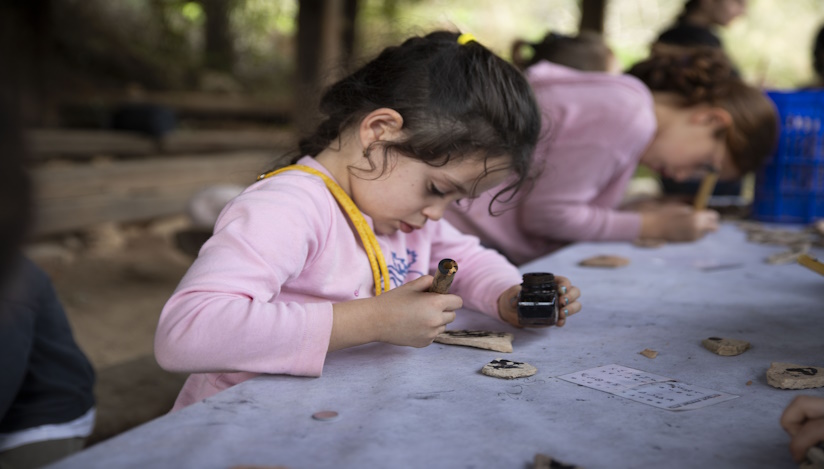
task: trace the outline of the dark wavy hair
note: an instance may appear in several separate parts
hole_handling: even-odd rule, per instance
[[[403,118],[403,139],[377,142],[384,151],[384,172],[387,167],[387,156],[392,152],[422,161],[433,166],[443,166],[452,160],[472,155],[482,155],[485,162],[490,158],[505,156],[510,158],[509,168],[516,175],[494,198],[511,191],[510,198],[516,194],[529,175],[531,156],[538,138],[541,126],[539,110],[529,84],[516,68],[474,40],[462,45],[458,43],[459,32],[437,31],[421,37],[412,37],[399,45],[386,48],[376,57],[354,72],[330,86],[323,94],[319,107],[324,118],[313,133],[299,142],[300,155],[315,156],[337,140],[345,129],[356,124],[373,110],[386,107],[397,111]]]
[[[569,36],[552,32],[548,33],[540,42],[533,43],[522,40],[518,40],[513,43],[511,54],[513,63],[520,69],[524,70],[542,60],[585,71],[608,71],[608,61],[612,52],[600,34],[590,31],[582,31],[576,36]],[[525,49],[531,49],[531,56],[525,55]]]
[[[684,106],[706,104],[726,110],[732,118],[732,124],[726,132],[726,143],[736,167],[743,174],[758,169],[772,152],[776,143],[779,128],[776,110],[770,99],[760,90],[745,83],[735,71],[729,59],[722,50],[711,47],[684,47],[669,46],[659,48],[647,59],[634,65],[628,72],[642,81],[654,92],[670,92],[680,96]]]

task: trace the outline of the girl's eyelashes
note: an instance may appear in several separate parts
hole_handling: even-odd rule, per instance
[[[444,197],[445,193],[441,191],[436,187],[434,183],[430,183],[429,187],[429,191],[430,193],[439,197]]]
[[[431,181],[428,186],[428,192],[431,194],[436,196],[440,198],[444,198],[453,195],[458,192],[463,193],[462,191],[449,190],[445,192],[438,189],[436,185]],[[464,200],[464,197],[461,197],[455,200],[459,203]],[[477,198],[477,196],[467,197],[471,199]]]

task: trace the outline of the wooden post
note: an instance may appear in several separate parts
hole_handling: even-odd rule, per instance
[[[356,35],[356,27],[355,23],[357,15],[358,4],[358,0],[344,0],[343,8],[342,39],[342,55],[343,63],[348,67],[354,57],[354,50]]]
[[[340,78],[344,72],[346,63],[350,58],[352,45],[354,41],[354,18],[357,8],[357,0],[300,0],[298,17],[296,93],[295,121],[303,133],[312,131],[317,123],[316,118],[317,107],[323,88]]]
[[[322,43],[320,39],[323,33],[323,13],[326,0],[300,0],[299,5],[297,39],[297,64],[295,90],[296,88],[296,104],[301,102],[300,106],[295,105],[295,122],[301,133],[307,132],[314,119],[319,96],[319,57]]]
[[[230,23],[230,14],[236,2],[229,0],[200,0],[206,17],[205,30],[204,64],[210,69],[228,73],[233,71],[235,59],[233,34]]]
[[[21,125],[43,125],[54,124],[52,109],[56,92],[48,86],[48,76],[54,56],[54,33],[55,10],[52,0],[32,0],[28,1],[0,2],[0,57],[2,57],[2,77],[7,99],[13,102],[4,104],[19,106]]]
[[[606,4],[608,0],[580,0],[581,8],[581,18],[579,28],[580,31],[588,30],[603,34],[604,30]]]

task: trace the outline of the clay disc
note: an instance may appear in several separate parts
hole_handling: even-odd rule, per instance
[[[502,352],[511,353],[513,349],[511,344],[514,336],[509,333],[474,330],[447,330],[437,336],[433,341],[444,344],[460,345]]]
[[[611,255],[600,255],[581,260],[578,265],[588,267],[615,268],[625,266],[629,264],[629,259],[623,257]]]
[[[313,414],[312,417],[313,419],[321,421],[328,421],[333,420],[337,418],[339,414],[335,411],[320,411]]]
[[[537,368],[526,363],[513,361],[505,359],[496,359],[485,365],[481,370],[482,373],[488,376],[505,379],[512,379],[531,376],[537,373]]]

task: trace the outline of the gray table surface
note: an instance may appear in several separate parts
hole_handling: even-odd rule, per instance
[[[569,319],[567,327],[519,331],[471,311],[461,311],[451,327],[515,332],[514,353],[508,354],[437,343],[422,349],[372,344],[329,354],[322,377],[265,376],[240,384],[198,404],[157,419],[59,462],[54,467],[225,468],[240,464],[302,468],[440,467],[459,468],[528,468],[537,452],[588,468],[794,468],[787,449],[788,438],[777,422],[783,409],[793,397],[803,393],[824,396],[824,388],[802,391],[778,390],[767,385],[765,373],[772,361],[824,366],[824,277],[798,265],[766,265],[762,259],[782,248],[748,243],[739,228],[726,223],[721,230],[696,243],[645,249],[623,243],[578,243],[523,267],[522,272],[547,270],[569,276],[583,291],[584,312]],[[660,409],[558,379],[560,375],[614,363],[741,396],[732,400],[696,410],[677,412]],[[528,362],[540,370],[534,377],[510,381],[486,377],[478,370],[496,357]],[[737,357],[722,357],[703,349],[699,341],[712,335],[750,340],[753,348]],[[597,254],[616,254],[632,259],[629,266],[613,270],[578,267],[579,260]],[[314,421],[313,412],[334,409],[340,416],[334,421]],[[740,262],[740,266],[704,271],[696,266]],[[646,347],[660,352],[654,360],[638,354]],[[824,258],[822,249],[812,253]]]

